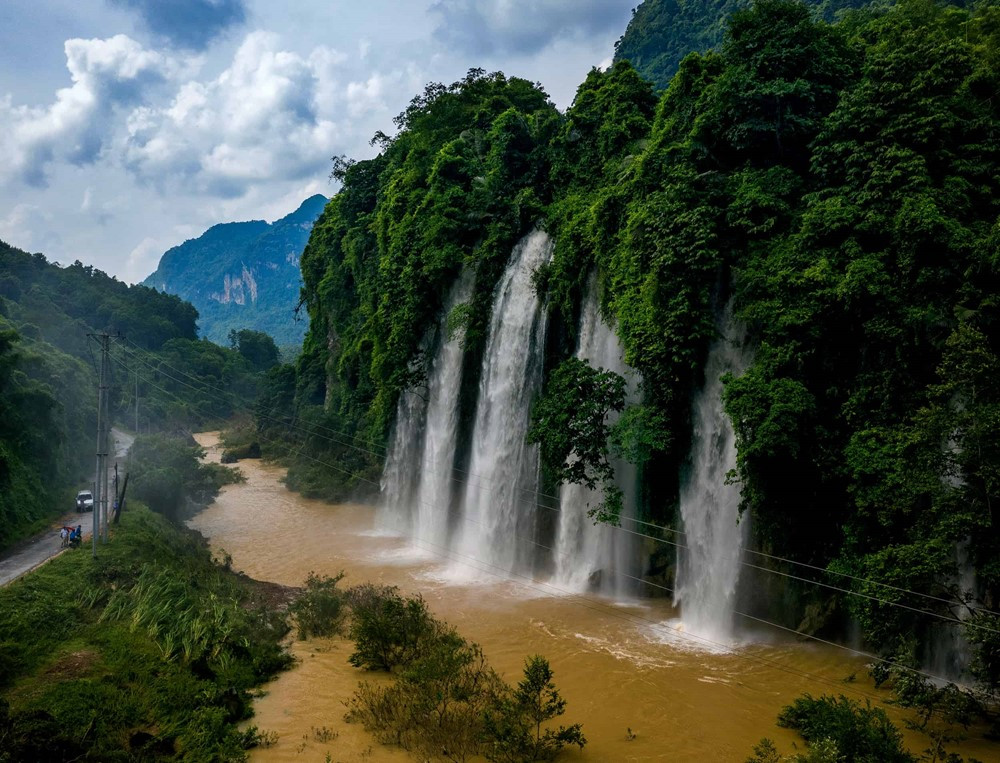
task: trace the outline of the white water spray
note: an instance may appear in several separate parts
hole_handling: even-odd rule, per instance
[[[414,466],[420,462],[423,445],[422,433],[426,411],[426,401],[412,390],[403,390],[397,403],[396,418],[381,481],[382,500],[378,511],[378,525],[386,530],[398,533],[408,533],[413,529],[411,511],[420,472]]]
[[[556,539],[554,581],[561,588],[582,592],[596,590],[608,596],[622,597],[635,588],[631,583],[640,573],[639,566],[637,536],[624,530],[599,523],[595,525],[587,513],[604,500],[603,489],[591,490],[582,484],[566,483],[560,489],[560,512]],[[624,352],[618,337],[601,315],[599,290],[596,277],[591,276],[581,316],[576,357],[586,361],[593,367],[614,372],[625,377],[628,383],[629,397],[636,398],[637,376],[624,362]],[[615,483],[623,492],[622,524],[625,529],[632,529],[629,519],[635,517],[636,470],[634,465],[617,459],[611,461],[615,474]],[[607,423],[612,424],[618,417],[616,411],[608,415]]]
[[[742,549],[748,538],[748,523],[739,518],[740,491],[738,485],[726,483],[727,474],[736,467],[735,437],[731,423],[723,408],[721,377],[728,372],[739,374],[748,366],[748,359],[732,329],[728,308],[723,324],[724,334],[710,349],[706,363],[704,387],[695,395],[693,410],[693,434],[690,472],[681,487],[680,510],[684,532],[683,541],[685,548],[679,550],[674,602],[681,607],[681,626],[685,632],[727,646],[733,639],[734,617],[733,610],[742,561]]]
[[[532,400],[540,387],[546,324],[544,313],[532,282],[532,274],[552,256],[552,241],[544,231],[534,231],[517,244],[495,294],[491,322],[483,359],[467,482],[462,503],[459,553],[506,571],[528,568],[534,557],[535,497],[539,459],[537,447],[526,444]]]
[[[474,282],[472,270],[466,270],[452,288],[446,301],[441,323],[438,347],[429,376],[428,385],[428,398],[422,457],[419,469],[419,486],[416,492],[416,521],[414,533],[417,540],[431,545],[440,554],[448,540],[449,515],[455,479],[454,467],[459,419],[459,389],[461,381],[463,361],[463,333],[459,331],[449,336],[447,321],[453,309],[471,297]]]

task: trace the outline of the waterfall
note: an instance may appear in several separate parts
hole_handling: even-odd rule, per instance
[[[591,490],[583,485],[568,482],[559,489],[560,512],[556,538],[554,582],[561,587],[580,592],[595,590],[613,597],[622,597],[634,589],[631,579],[639,577],[637,537],[629,532],[603,524],[595,525],[587,513],[604,499],[602,488]],[[636,376],[624,363],[623,349],[617,336],[601,315],[597,277],[591,276],[581,316],[576,357],[588,362],[591,366],[620,374],[628,380],[629,397],[636,398]],[[622,460],[612,460],[616,484],[624,493],[622,516],[625,528],[632,529],[628,519],[635,517],[636,468]],[[612,423],[619,417],[615,411],[608,416],[608,423]]]
[[[449,315],[456,306],[469,300],[472,294],[473,273],[471,269],[464,272],[452,288],[446,300],[440,328],[440,338],[429,376],[426,421],[423,437],[422,458],[419,471],[419,486],[416,493],[416,523],[414,534],[418,540],[431,545],[439,554],[447,545],[449,512],[454,483],[453,474],[459,418],[459,389],[464,355],[461,332],[449,336],[447,323]]]
[[[534,555],[535,497],[539,464],[538,449],[525,443],[532,401],[540,385],[546,324],[542,308],[532,283],[532,274],[551,257],[552,243],[546,232],[535,230],[517,244],[495,293],[491,321],[483,361],[472,440],[468,480],[462,500],[459,553],[507,571],[525,568]]]
[[[732,323],[727,309],[721,338],[710,348],[706,364],[704,387],[695,396],[693,406],[693,433],[690,470],[681,487],[680,511],[684,532],[684,548],[679,550],[674,600],[681,608],[682,627],[685,631],[712,641],[727,644],[732,641],[734,621],[733,609],[742,560],[742,549],[747,539],[747,521],[739,522],[740,491],[737,485],[726,483],[727,473],[736,467],[735,437],[731,423],[723,408],[721,376],[727,372],[740,373],[749,364],[740,342],[733,337]]]
[[[931,624],[922,667],[929,673],[957,682],[967,678],[971,660],[972,650],[963,628],[951,622],[937,621]],[[953,581],[961,597],[969,597],[971,606],[982,606],[977,598],[978,584],[976,570],[970,557],[971,537],[966,537],[955,544],[954,553],[956,576]],[[965,488],[967,483],[957,463],[960,452],[957,434],[953,433],[944,445],[944,454],[951,468],[946,469],[942,479],[943,484],[952,491],[959,491]],[[973,612],[966,606],[951,607],[953,616],[962,621],[967,620]]]
[[[396,417],[381,481],[382,500],[378,512],[378,525],[394,532],[406,533],[412,530],[411,512],[419,475],[417,466],[420,462],[423,446],[422,433],[426,411],[426,403],[421,396],[410,390],[403,390],[397,403]]]

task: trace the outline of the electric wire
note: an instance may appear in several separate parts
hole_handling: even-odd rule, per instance
[[[638,616],[622,618],[621,613],[605,605],[596,608],[592,599],[578,593],[566,590],[545,581],[537,581],[525,575],[452,550],[411,534],[409,538],[446,551],[434,554],[468,565],[468,561],[460,561],[457,556],[497,569],[500,573],[493,573],[480,567],[480,571],[508,581],[511,576],[533,581],[529,587],[556,598],[564,598],[568,601],[605,614],[609,614],[633,622],[637,620],[686,640],[694,640],[729,651],[732,646],[695,634],[688,633],[665,623]],[[857,657],[862,657],[921,676],[933,681],[953,684],[963,691],[973,691],[970,687],[964,686],[944,678],[865,651],[856,649],[761,618],[729,607],[728,612],[764,625],[847,652]],[[378,483],[342,467],[315,457],[302,451],[307,442],[304,437],[297,451],[297,455],[379,488]],[[753,659],[764,662],[773,667],[834,686],[842,687],[822,677],[755,655],[749,655]],[[613,573],[651,587],[673,594],[675,589],[611,568]],[[553,548],[538,541],[514,534],[509,537],[525,542],[553,553]],[[184,399],[143,377],[153,387],[183,403]],[[540,585],[559,591],[559,595],[549,593],[538,587]],[[484,526],[472,518],[462,516],[462,521]],[[875,700],[880,698],[853,688],[859,694]],[[434,508],[441,508],[425,500],[424,504]],[[127,365],[121,359],[113,358],[127,369]],[[736,656],[748,656],[735,651]],[[675,543],[678,548],[685,548]]]
[[[815,585],[851,596],[855,596],[887,606],[894,606],[956,625],[1000,634],[1000,630],[983,624],[964,621],[956,617],[915,607],[899,602],[892,601],[868,594],[796,575],[768,567],[764,567],[745,560],[740,560],[740,564],[757,570],[805,583]],[[940,598],[919,592],[888,586],[895,590],[913,595],[946,602],[952,605],[965,606],[972,610],[986,612],[993,615],[1000,614],[988,609],[970,606],[961,602],[949,602]],[[666,539],[642,533],[622,527],[612,525],[615,529],[657,542],[666,544],[681,549],[687,549],[685,545]],[[382,458],[381,454],[310,431],[306,436],[314,436]],[[202,394],[204,391],[161,371],[136,353],[131,353],[141,362],[172,380]],[[822,570],[812,565],[806,565],[752,550],[746,547],[740,547],[744,551],[748,551],[757,555],[780,560],[793,564],[802,564],[813,569]],[[451,475],[450,480],[459,484],[465,484],[481,489],[490,490],[489,486],[475,483]],[[305,432],[303,426],[263,414],[258,414],[263,417]],[[647,525],[682,536],[687,533],[638,520],[633,520],[641,524]],[[536,501],[540,508],[559,513],[561,509]],[[524,490],[523,492],[536,496],[554,497],[538,491]],[[877,581],[849,576],[856,580],[878,585],[886,585]],[[366,480],[377,487],[381,487],[376,483]],[[174,367],[164,363],[169,369]],[[632,518],[623,517],[626,521]],[[461,472],[460,468],[453,470]]]
[[[1000,612],[959,600],[949,599],[931,594],[911,590],[880,581],[874,580],[760,551],[746,546],[740,546],[741,550],[756,556],[812,570],[827,575],[839,577],[884,588],[908,595],[942,603],[950,607],[959,606],[974,612],[982,612],[1000,617]],[[320,435],[313,431],[311,435],[381,458],[385,457],[386,448],[356,435],[337,430],[318,423],[312,423],[313,430],[318,429],[347,438],[364,442],[379,450],[371,450],[340,439]],[[632,517],[622,517],[622,519],[663,532],[682,536],[687,535],[684,531]],[[258,416],[274,422],[301,429],[292,419],[279,418],[260,412],[253,412]],[[521,493],[543,498],[559,501],[559,497],[542,491],[525,488],[518,488]],[[212,390],[222,392],[217,388],[163,361],[158,361],[176,372],[201,383]],[[460,468],[452,466],[451,471],[481,479],[490,480],[488,478]],[[551,511],[559,512],[560,508],[537,501],[541,508]],[[830,587],[826,584],[806,578],[791,576],[798,580]],[[878,597],[866,597],[884,604],[892,603]],[[664,539],[648,535],[642,535],[650,540],[665,542]],[[131,341],[129,342],[136,350],[147,352]],[[906,607],[914,611],[932,614],[924,610]],[[768,568],[756,567],[764,571],[777,572]],[[841,592],[848,589],[831,587]],[[452,476],[451,481],[463,482]]]

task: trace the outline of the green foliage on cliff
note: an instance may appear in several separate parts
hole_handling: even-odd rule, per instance
[[[732,14],[749,6],[749,0],[723,0],[719,2],[704,0],[645,0],[633,10],[633,15],[625,32],[615,45],[615,59],[629,61],[641,75],[661,90],[667,88],[684,57],[693,52],[703,53],[718,48],[723,41],[729,18]],[[832,21],[841,11],[872,5],[885,5],[891,0],[805,0],[816,15]]]
[[[473,69],[465,79],[448,86],[432,83],[396,120],[400,131],[377,158],[347,167],[343,178],[344,188],[325,209],[303,254],[304,298],[312,321],[300,365],[302,390],[308,393],[309,371],[325,369],[326,361],[312,358],[335,357],[336,368],[329,368],[328,408],[366,418],[369,430],[380,438],[391,418],[398,394],[421,376],[413,361],[423,337],[441,306],[444,293],[463,267],[475,268],[481,285],[473,299],[474,310],[466,330],[468,343],[482,342],[492,286],[513,244],[542,213],[541,198],[548,165],[544,150],[558,116],[544,92],[527,81]]]
[[[303,257],[304,293],[313,323],[293,383],[283,376],[286,401],[337,430],[382,444],[401,390],[423,385],[432,333],[445,294],[463,267],[476,268],[476,294],[462,314],[468,326],[462,399],[467,422],[491,294],[513,243],[536,223],[555,236],[554,258],[534,278],[548,305],[547,390],[536,416],[536,431],[585,411],[575,390],[594,370],[562,364],[575,350],[577,322],[587,283],[596,271],[604,314],[613,322],[629,362],[642,376],[641,404],[626,409],[611,438],[594,426],[572,426],[544,441],[551,479],[594,480],[612,445],[643,468],[646,515],[670,524],[690,443],[692,394],[704,383],[704,361],[724,315],[732,315],[754,357],[745,373],[726,378],[725,405],[737,435],[737,479],[759,548],[835,571],[958,602],[971,598],[994,610],[1000,600],[1000,543],[992,508],[999,500],[998,253],[1000,12],[991,1],[968,10],[917,0],[856,12],[830,24],[803,3],[761,0],[732,14],[717,50],[685,57],[660,99],[626,61],[588,75],[570,109],[560,116],[531,84],[476,72],[450,87],[431,85],[398,120],[400,131],[374,160],[339,166],[343,187],[321,217]],[[870,646],[919,663],[931,638],[933,618],[883,602],[917,604],[953,618],[962,607],[911,599],[878,583],[854,582],[859,594],[842,602],[861,623]],[[977,574],[976,590],[962,590],[957,573],[958,553],[967,555]],[[979,674],[995,683],[995,646],[984,642]],[[334,459],[352,450],[342,444],[326,451]],[[804,587],[805,598],[827,595]]]

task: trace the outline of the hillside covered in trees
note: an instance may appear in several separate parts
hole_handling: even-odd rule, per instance
[[[298,348],[306,329],[306,321],[297,319],[296,312],[301,284],[299,259],[315,221],[328,199],[318,194],[305,200],[295,211],[272,223],[261,220],[217,224],[200,236],[172,248],[162,255],[155,271],[143,281],[144,285],[178,296],[192,304],[199,311],[199,334],[218,344],[225,344],[230,331],[248,329],[264,332],[282,346]]]
[[[130,286],[78,261],[65,268],[49,262],[40,254],[27,254],[0,241],[0,547],[4,547],[72,506],[71,496],[93,480],[97,406],[97,360],[100,348],[87,334],[105,332],[116,336],[111,367],[112,415],[129,429],[135,426],[134,404],[136,390],[140,398],[139,426],[142,431],[187,429],[228,418],[256,395],[262,341],[272,349],[272,365],[277,353],[270,338],[247,329],[234,334],[234,348],[222,347],[197,338],[198,311],[182,299],[142,286]]]
[[[645,0],[636,7],[626,30],[615,46],[615,61],[627,60],[645,78],[652,82],[658,91],[666,89],[684,57],[692,52],[705,53],[719,48],[723,40],[729,18],[734,12],[750,6],[749,0],[723,0],[717,3],[706,0],[690,0],[686,2],[675,0]],[[842,11],[869,6],[891,4],[891,0],[804,0],[816,16],[832,22]],[[962,6],[966,4],[960,1],[952,4]]]
[[[312,320],[298,364],[273,370],[257,411],[271,417],[289,412],[338,436],[312,435],[309,451],[354,477],[335,474],[340,494],[377,482],[401,393],[426,387],[430,361],[428,344],[449,290],[464,270],[475,273],[473,293],[447,316],[448,328],[464,334],[460,437],[468,439],[493,295],[515,243],[539,226],[555,240],[552,258],[533,275],[547,313],[543,406],[548,415],[574,422],[581,389],[604,389],[624,411],[616,426],[577,426],[543,454],[549,490],[562,478],[600,480],[601,464],[619,456],[639,467],[641,519],[675,527],[681,476],[692,444],[692,399],[703,383],[705,359],[728,305],[752,355],[744,374],[726,377],[725,408],[737,435],[737,480],[756,549],[857,577],[847,584],[870,599],[787,582],[781,605],[759,600],[757,611],[795,626],[807,610],[824,612],[809,628],[837,636],[849,615],[861,624],[866,645],[915,665],[924,660],[935,633],[933,616],[893,606],[904,594],[863,582],[870,579],[939,598],[933,613],[965,619],[977,654],[972,669],[988,687],[1000,683],[1000,655],[986,609],[1000,607],[1000,539],[992,508],[1000,498],[1000,343],[998,302],[1000,267],[1000,113],[1000,7],[988,1],[968,10],[923,0],[852,11],[828,23],[799,2],[762,0],[733,14],[718,50],[686,56],[662,96],[625,61],[590,73],[564,115],[535,84],[477,70],[450,86],[430,84],[396,120],[396,136],[376,135],[382,150],[374,160],[336,163],[343,187],[319,218],[303,256],[304,298]],[[602,287],[601,307],[642,381],[637,399],[626,404],[613,379],[572,358],[585,291],[593,273]],[[290,484],[320,493],[323,469],[305,461],[292,468]],[[290,436],[263,416],[258,426],[276,440]],[[962,588],[959,573],[972,570],[975,584]]]

